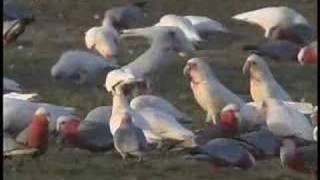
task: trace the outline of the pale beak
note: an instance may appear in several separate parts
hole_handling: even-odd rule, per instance
[[[186,76],[188,76],[191,69],[189,65],[187,63],[183,70],[183,74]]]
[[[248,61],[247,60],[243,66],[242,71],[243,74],[245,74],[249,71],[251,63]]]

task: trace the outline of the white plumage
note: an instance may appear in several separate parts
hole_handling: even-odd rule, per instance
[[[98,27],[93,27],[86,31],[85,36],[85,42],[88,49],[94,49],[98,51],[100,55],[101,55],[106,58],[110,58],[115,56],[118,54],[119,34],[116,30],[112,25],[113,24],[108,24]]]
[[[254,54],[250,54],[252,55],[249,55],[246,61],[243,66],[243,73],[245,73],[249,71],[250,75],[250,91],[251,97],[254,101],[259,102],[261,102],[267,98],[274,98],[286,101],[291,101],[291,97],[289,95],[275,79],[269,68],[267,64],[261,56]]]
[[[249,23],[256,24],[264,28],[265,32],[265,37],[268,37],[271,29],[274,27],[281,25],[282,26],[289,26],[295,24],[303,24],[308,25],[308,23],[306,19],[300,14],[296,11],[290,8],[284,6],[280,6],[276,7],[277,6],[273,7],[267,7],[242,13],[234,15],[232,18],[238,20],[244,21]]]
[[[161,111],[161,110],[154,108],[148,107],[146,107],[139,110],[138,111],[144,119],[146,124],[150,127],[147,130],[147,134],[144,135],[147,137],[147,140],[152,139],[156,139],[153,137],[157,137],[160,138],[164,140],[187,141],[192,139],[194,135],[191,131],[185,128],[180,124],[177,121],[174,116],[171,115]],[[150,138],[148,135],[151,134]]]
[[[5,98],[10,98],[23,100],[27,100],[31,101],[35,99],[33,98],[35,98],[39,95],[36,93],[18,93],[13,92],[5,94],[2,96]]]
[[[266,119],[267,125],[270,131],[274,133],[276,135],[284,137],[289,136],[294,136],[307,140],[312,141],[313,139],[313,129],[311,124],[309,120],[301,113],[290,107],[286,105],[282,102],[276,99],[267,98],[264,102],[263,106],[266,110]]]
[[[203,36],[209,35],[216,32],[220,32],[229,33],[230,31],[224,25],[217,21],[213,19],[203,16],[184,16],[184,18],[190,21],[192,25],[202,37]]]
[[[201,37],[199,36],[198,32],[192,24],[188,19],[183,17],[184,16],[179,16],[171,14],[167,14],[169,15],[164,15],[157,24],[154,25],[157,26],[172,26],[177,27],[182,30],[185,35],[192,43],[196,43],[202,41]]]
[[[165,113],[169,114],[176,118],[179,121],[184,122],[189,121],[191,120],[189,116],[184,113],[180,111],[174,106],[169,102],[163,98],[157,96],[151,95],[140,95],[131,100],[130,105],[132,109],[139,110],[148,107],[150,107],[158,109]]]
[[[218,113],[227,105],[231,103],[238,105],[244,104],[244,101],[239,97],[224,86],[215,76],[207,63],[203,60],[199,58],[193,58],[188,60],[187,64],[184,69],[184,74],[188,76],[191,80],[190,85],[193,92],[195,98],[198,103],[207,113],[207,122],[212,121],[216,123]]]

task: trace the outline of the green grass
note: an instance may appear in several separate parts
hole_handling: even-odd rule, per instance
[[[103,12],[116,1],[96,0],[62,0],[62,4],[58,5],[58,1],[39,0],[37,1],[17,0],[18,4],[25,7],[30,7],[36,16],[36,22],[28,28],[17,42],[25,46],[23,50],[18,50],[16,45],[4,48],[4,75],[20,83],[27,91],[39,93],[43,101],[56,104],[77,107],[82,117],[90,110],[100,105],[111,105],[111,95],[105,91],[79,87],[64,87],[52,80],[50,76],[50,68],[58,59],[62,52],[71,49],[85,49],[83,37],[86,30],[91,26],[100,24],[100,20],[94,20],[93,16],[96,12],[102,16]],[[281,168],[278,158],[265,161],[259,161],[256,167],[247,171],[242,171],[231,168],[225,168],[214,172],[210,165],[202,162],[187,161],[183,159],[184,153],[165,153],[148,155],[144,163],[138,164],[133,160],[124,163],[116,152],[95,154],[76,150],[66,150],[61,152],[56,149],[55,144],[51,142],[49,151],[39,159],[25,158],[19,158],[4,161],[4,179],[61,180],[66,179],[70,180],[105,179],[135,180],[150,179],[154,180],[163,179],[200,179],[204,180],[209,179],[278,180],[310,179],[310,176],[297,173]],[[153,24],[162,14],[171,13],[183,15],[205,15],[223,22],[226,26],[243,35],[243,38],[232,40],[226,37],[217,37],[204,44],[204,50],[197,52],[196,56],[206,56],[216,75],[226,86],[239,95],[248,96],[249,91],[248,77],[241,74],[241,67],[248,54],[241,51],[241,45],[260,42],[264,32],[257,27],[234,22],[229,18],[234,14],[248,10],[274,5],[284,5],[293,7],[303,14],[316,29],[317,25],[317,0],[271,0],[267,1],[257,0],[238,1],[234,0],[164,0],[151,2],[147,7],[149,13],[145,25]],[[177,57],[169,68],[165,69],[165,76],[161,77],[161,83],[156,86],[157,94],[164,97],[191,116],[194,120],[191,126],[194,129],[201,128],[204,122],[205,114],[194,100],[188,81],[182,76],[182,69],[187,59]],[[269,63],[276,79],[280,82],[293,98],[298,101],[302,99],[317,105],[317,68],[310,66],[301,67],[296,64],[280,63],[282,64]],[[147,48],[146,44],[140,41],[121,42],[120,65],[131,61]],[[59,8],[64,12],[65,19],[58,19]],[[135,54],[129,56],[128,48],[133,49]]]

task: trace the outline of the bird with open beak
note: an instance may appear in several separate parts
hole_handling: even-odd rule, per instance
[[[32,120],[28,126],[20,132],[4,131],[3,148],[3,155],[6,157],[10,156],[23,155],[31,155],[40,154],[44,153],[47,149],[48,143],[48,138],[49,130],[48,130],[50,114],[45,108],[41,107],[36,110],[33,116]]]
[[[275,98],[281,100],[287,101],[291,101],[291,99],[287,92],[282,88],[274,78],[268,66],[264,60],[263,57],[256,54],[251,54],[247,59],[244,64],[243,67],[243,73],[245,74],[249,72],[250,74],[250,91],[251,97],[253,100],[257,102],[261,102],[267,98]]]
[[[240,106],[245,103],[243,100],[224,86],[215,76],[210,68],[209,64],[204,61],[203,59],[199,58],[193,58],[188,60],[186,65],[183,71],[185,76],[186,76],[191,80],[190,85],[196,100],[203,110],[207,112],[206,122],[211,122],[212,120],[215,125],[218,119],[218,114],[227,104],[232,103]]]

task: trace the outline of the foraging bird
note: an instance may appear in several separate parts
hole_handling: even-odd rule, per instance
[[[313,141],[313,129],[311,124],[309,120],[300,112],[286,105],[278,99],[268,98],[263,101],[262,107],[266,115],[266,122],[269,130],[276,135],[282,137],[296,137],[308,141]]]
[[[296,44],[289,41],[283,40],[268,40],[256,45],[245,45],[242,50],[257,52],[271,58],[272,60],[281,61],[297,61],[297,56],[299,52],[300,48],[300,46]]]
[[[191,157],[188,158],[208,161],[212,163],[215,168],[224,167],[237,167],[243,169],[248,169],[255,166],[256,162],[254,157],[245,147],[242,142],[233,139],[223,138],[217,138],[213,139],[206,144],[192,151],[191,152]]]
[[[195,45],[202,41],[202,40],[198,32],[195,28],[190,21],[182,16],[180,16],[172,14],[168,14],[161,17],[159,21],[155,26],[162,26],[166,27],[167,26],[171,26],[179,28],[184,34],[189,41],[190,41]]]
[[[33,155],[38,153],[42,154],[46,151],[48,144],[48,129],[50,114],[44,107],[39,107],[32,116],[32,119],[26,127],[22,129],[10,129],[8,128],[3,130],[3,154],[6,158],[8,156],[25,155]]]
[[[22,10],[17,7],[15,3],[11,0],[5,0],[7,1],[3,1],[3,41],[4,45],[16,41],[17,38],[24,32],[27,25],[34,21],[34,18],[32,14]]]
[[[116,57],[118,53],[119,39],[119,34],[117,31],[110,22],[106,21],[105,20],[103,25],[99,27],[93,27],[89,29],[89,30],[85,32],[85,43],[87,48],[92,50],[94,49],[101,55],[108,60],[113,60],[110,58]]]
[[[22,92],[22,90],[20,84],[19,84],[13,80],[3,77],[3,93],[14,92]]]
[[[112,92],[114,87],[121,82],[122,83],[127,83],[135,81],[142,81],[142,79],[137,79],[132,73],[127,70],[129,69],[125,69],[119,68],[121,69],[116,69],[109,72],[106,77],[105,83],[105,87],[108,92]]]
[[[270,158],[279,154],[280,150],[281,143],[281,139],[273,134],[273,133],[265,129],[260,129],[262,130],[250,132],[243,134],[242,133],[238,139],[242,141],[247,143],[248,145],[249,150],[252,149],[251,152],[256,159],[263,159]]]
[[[249,70],[250,74],[250,90],[251,98],[256,102],[261,102],[267,98],[275,98],[281,100],[287,101],[291,101],[291,99],[287,92],[280,86],[274,78],[268,66],[262,57],[256,54],[251,54],[246,60],[246,61],[243,66],[243,72],[244,74],[248,72]]]
[[[235,104],[229,104],[222,109],[219,115],[221,130],[222,132],[230,137],[232,137],[236,135],[241,133],[253,131],[261,128],[262,127],[266,126],[265,117],[260,107],[255,104],[251,103],[247,103],[240,106],[239,106]]]
[[[182,126],[176,119],[173,115],[166,112],[161,109],[154,107],[145,107],[140,109],[136,109],[131,107],[142,116],[149,128],[148,129],[144,129],[144,133],[149,144],[158,144],[161,148],[163,141],[169,141],[179,143],[180,148],[192,148],[196,146],[193,140],[194,135],[192,131]]]
[[[285,139],[282,141],[282,145],[280,151],[280,157],[281,163],[283,167],[287,167],[296,171],[304,173],[310,173],[313,175],[317,175],[317,152],[318,154],[317,148],[317,144],[312,144],[307,146],[297,147],[296,142],[290,139]]]
[[[59,132],[61,142],[66,142],[72,145],[72,146],[91,151],[105,151],[109,150],[113,148],[113,138],[110,132],[109,124],[108,122],[110,118],[111,114],[111,108],[109,107],[103,106],[98,115],[97,112],[92,112],[88,118],[81,121],[78,117],[72,116],[60,116],[57,121],[57,132]],[[106,112],[106,114],[101,114],[101,112]]]
[[[232,137],[238,134],[245,132],[257,130],[266,127],[266,117],[262,106],[262,102],[249,102],[241,106],[233,104],[229,104],[222,109],[219,115],[221,132],[225,136],[230,136]],[[294,102],[288,101],[283,101],[284,104],[289,107],[298,111],[306,116],[310,116],[313,112],[314,107],[309,103]]]
[[[297,56],[298,62],[303,65],[304,64],[317,64],[317,59],[318,61],[317,54],[318,50],[317,45],[317,41],[313,41],[313,42],[307,45],[300,49],[300,50]]]
[[[141,161],[144,155],[144,153],[148,148],[146,143],[147,143],[145,136],[142,130],[147,129],[146,124],[141,116],[132,109],[130,107],[126,95],[127,95],[124,90],[127,83],[120,81],[119,83],[115,84],[112,88],[113,101],[112,110],[111,116],[109,122],[110,130],[113,137],[114,145],[116,149],[124,159],[129,155],[137,156],[139,161]]]
[[[279,40],[285,40],[296,44],[300,46],[305,45],[311,43],[314,38],[315,40],[315,32],[311,26],[310,25],[302,24],[292,24],[294,25],[285,26],[281,26],[281,25],[273,27],[270,31],[268,38],[269,39],[274,40],[278,39]]]
[[[107,73],[113,69],[117,68],[118,66],[111,62],[107,61],[103,58],[95,55],[88,52],[82,51],[68,51],[63,53],[55,65],[52,66],[51,71],[51,76],[56,80],[77,85],[86,85],[91,86],[95,85],[102,84],[103,80],[102,77],[105,77]]]
[[[119,152],[123,159],[126,159],[127,156],[130,155],[138,157],[138,161],[140,161],[143,159],[144,153],[147,149],[147,142],[143,133],[141,129],[137,128],[133,123],[131,117],[131,115],[127,112],[123,112],[120,116],[120,126],[116,129],[114,134],[113,137],[115,149]]]
[[[146,80],[150,87],[150,79],[153,79],[150,76],[157,74],[164,68],[170,64],[176,54],[183,56],[185,56],[191,53],[195,50],[192,44],[186,38],[181,30],[175,27],[149,27],[145,28],[124,30],[123,31],[120,37],[137,37],[141,36],[146,38],[151,41],[151,47],[136,59],[128,64],[122,67],[123,70],[133,74],[135,78],[140,79]]]
[[[230,33],[230,30],[224,26],[224,25],[217,21],[208,17],[204,16],[184,16],[184,18],[190,21],[192,25],[196,30],[200,36],[200,37],[204,39],[211,35],[215,34],[216,32],[229,33]]]
[[[143,9],[143,8],[146,4],[146,2],[139,2],[135,3],[119,6],[112,7],[112,8],[106,11],[104,16],[103,23],[106,21],[111,21],[114,27],[118,30],[124,29],[133,28],[142,24],[145,16]]]
[[[232,103],[237,105],[241,105],[245,102],[237,96],[237,95],[233,93],[228,89],[217,79],[207,63],[203,60],[199,58],[193,58],[188,60],[186,65],[183,71],[186,76],[191,80],[190,85],[196,100],[203,110],[207,112],[206,122],[211,122],[212,120],[215,125],[218,119],[218,114],[227,104]]]
[[[267,7],[242,13],[235,15],[231,18],[236,20],[243,21],[261,26],[265,31],[264,37],[268,38],[273,33],[271,32],[277,28],[275,27],[285,28],[289,26],[296,25],[302,25],[309,26],[309,24],[305,18],[300,14],[296,11],[290,8],[283,6],[276,6],[272,7]]]
[[[35,111],[40,107],[44,107],[50,114],[49,130],[51,134],[51,132],[55,132],[56,128],[56,126],[57,118],[62,115],[75,115],[76,113],[74,108],[68,107],[58,106],[51,104],[36,102],[32,102],[24,100],[16,99],[8,97],[3,97],[3,131],[12,130],[16,131],[20,131],[28,126],[32,120],[32,117]]]
[[[177,108],[165,99],[158,96],[153,95],[149,94],[143,94],[145,95],[140,95],[134,98],[130,101],[130,107],[138,111],[141,109],[149,107],[153,108],[158,109],[167,114],[169,114],[174,117],[177,121],[182,123],[187,122],[191,122],[191,118],[186,114],[177,109]]]

